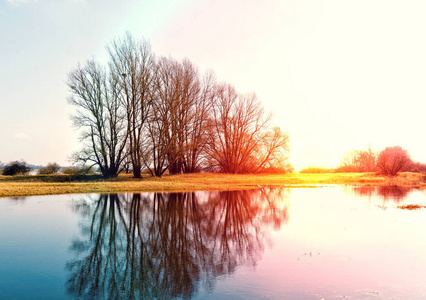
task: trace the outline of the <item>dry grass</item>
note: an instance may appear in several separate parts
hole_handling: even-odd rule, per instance
[[[339,184],[346,185],[364,185],[381,186],[385,185],[425,187],[424,175],[416,173],[402,173],[395,177],[382,176],[372,173],[337,173],[303,174],[296,173],[281,175],[241,175],[219,174],[193,174],[166,176],[159,178],[145,177],[141,179],[135,179],[128,175],[123,175],[114,179],[104,180],[97,176],[76,178],[64,175],[44,176],[20,176],[14,177],[0,176],[0,197],[11,197],[37,195],[83,193],[97,193],[171,191],[216,190],[230,190],[255,188],[262,185],[275,186],[301,186],[305,187],[319,185]]]

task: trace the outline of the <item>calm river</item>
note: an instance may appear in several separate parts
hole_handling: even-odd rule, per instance
[[[0,198],[0,299],[280,299],[426,299],[426,208],[411,210],[399,208],[408,204],[426,205],[426,191],[395,188],[381,188],[329,186],[314,188],[263,189],[252,191],[234,191],[220,192],[62,195],[19,198]]]

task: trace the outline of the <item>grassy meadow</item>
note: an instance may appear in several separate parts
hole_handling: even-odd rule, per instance
[[[317,185],[323,185],[338,184],[342,185],[401,186],[426,187],[426,180],[424,174],[405,172],[393,177],[385,176],[372,173],[322,173],[318,174],[296,173],[280,175],[242,175],[220,174],[190,174],[167,176],[161,178],[147,177],[136,179],[129,175],[121,175],[117,178],[105,180],[95,175],[78,177],[67,175],[7,176],[0,176],[0,197],[16,197],[36,195],[87,193],[147,192],[159,192],[209,190],[232,190],[256,188],[260,186],[303,187],[311,187]]]

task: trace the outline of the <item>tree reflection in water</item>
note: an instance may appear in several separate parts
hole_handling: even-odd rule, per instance
[[[246,264],[255,266],[263,251],[264,243],[269,225],[278,228],[287,220],[287,207],[284,195],[289,190],[264,189],[253,191],[244,191],[136,194],[115,194],[101,195],[96,199],[86,199],[74,207],[83,217],[81,236],[72,242],[71,250],[75,255],[75,259],[67,263],[69,274],[67,285],[67,292],[76,297],[121,299],[158,298],[162,299],[177,298],[191,299],[197,292],[201,283],[208,290],[213,290],[217,276],[233,273],[237,266]]]
[[[355,187],[350,187],[350,191],[356,194],[356,195],[372,197],[370,196],[380,196],[384,202],[385,201],[391,200],[395,202],[399,202],[408,196],[408,194],[414,190],[412,187],[394,186],[379,186],[375,187],[371,186],[357,186]]]

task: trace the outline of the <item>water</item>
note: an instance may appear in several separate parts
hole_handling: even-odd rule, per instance
[[[331,186],[315,188],[264,189],[251,191],[90,195],[66,195],[0,199],[0,299],[278,299],[426,299],[426,208],[410,210],[398,208],[408,204],[426,205],[425,191],[403,188],[384,188]]]

